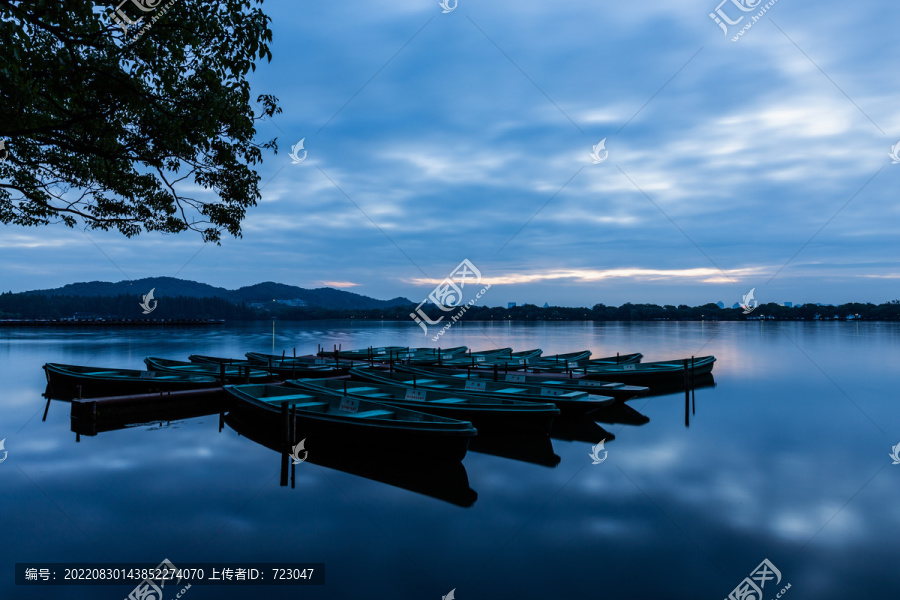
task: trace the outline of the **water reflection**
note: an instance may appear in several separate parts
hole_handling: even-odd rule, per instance
[[[617,402],[592,413],[591,416],[596,421],[607,424],[622,424],[639,426],[644,425],[650,421],[649,417],[641,413],[627,404],[621,402]]]
[[[489,435],[480,433],[470,441],[469,451],[491,455],[518,461],[530,463],[548,467],[556,467],[562,459],[555,453],[549,436],[545,435],[524,434],[520,435]]]
[[[615,435],[602,427],[591,416],[574,419],[561,419],[557,418],[554,422],[549,436],[554,439],[571,442],[575,441],[596,444],[602,441],[610,441],[615,439]]]
[[[462,507],[471,507],[477,499],[477,493],[470,487],[466,470],[462,463],[443,461],[431,463],[426,459],[399,455],[391,456],[375,453],[360,453],[357,449],[343,450],[339,447],[317,448],[316,452],[311,451],[302,465],[308,463],[340,471],[438,499]],[[282,485],[286,485],[285,468],[290,461],[291,487],[295,487],[297,467],[282,450],[281,436],[270,428],[260,427],[251,420],[243,417],[238,411],[224,415],[224,423],[240,435],[277,453],[282,466]]]

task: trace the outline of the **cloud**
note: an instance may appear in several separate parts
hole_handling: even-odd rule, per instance
[[[347,288],[356,287],[362,284],[345,281],[322,281],[318,283],[320,283],[324,286],[328,287],[341,288]]]

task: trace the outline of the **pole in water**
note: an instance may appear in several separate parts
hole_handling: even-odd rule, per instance
[[[695,359],[693,355],[691,358],[691,367],[690,384],[692,389],[694,388],[695,366]]]
[[[282,456],[280,486],[286,486],[288,477],[289,449],[289,441],[290,429],[288,403],[287,401],[281,401],[281,407],[282,433]]]
[[[272,352],[274,355],[275,349],[275,321],[273,318],[272,327]]]

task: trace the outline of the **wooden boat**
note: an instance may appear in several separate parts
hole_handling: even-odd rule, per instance
[[[245,366],[233,366],[225,364],[209,364],[195,363],[155,357],[148,357],[143,360],[147,364],[148,370],[172,373],[203,375],[221,379],[224,375],[225,383],[239,383],[243,382],[258,383],[273,380],[273,375],[265,371]]]
[[[591,350],[585,350],[581,351],[552,355],[542,356],[542,360],[550,362],[563,363],[567,361],[571,363],[576,363],[590,358],[591,354]]]
[[[398,360],[398,356],[403,353],[408,353],[410,349],[404,346],[385,346],[383,347],[371,347],[363,349],[357,349],[344,351],[337,348],[330,351],[323,348],[318,351],[318,356],[340,358],[364,361],[374,360],[375,361],[383,361]]]
[[[355,379],[360,379],[386,385],[398,385],[410,388],[420,388],[456,394],[470,395],[521,400],[543,403],[553,403],[565,415],[584,415],[614,402],[614,398],[589,394],[583,391],[569,391],[563,389],[513,385],[503,382],[496,383],[482,379],[469,379],[452,376],[428,375],[420,375],[413,373],[377,371],[373,369],[351,369],[351,376]]]
[[[646,385],[651,387],[655,385],[676,383],[683,381],[693,373],[694,377],[711,373],[715,360],[715,356],[705,356],[688,359],[651,362],[647,363],[585,367],[581,375],[583,379],[612,380],[639,385]]]
[[[298,439],[312,438],[358,446],[361,452],[395,452],[430,457],[435,460],[460,461],[465,456],[470,440],[477,432],[470,422],[456,420],[354,397],[346,397],[287,386],[249,384],[225,386],[225,390],[241,402],[240,408],[264,425],[277,429],[286,425],[295,432]]]
[[[554,417],[560,412],[553,404],[532,402],[502,397],[477,396],[420,388],[416,389],[382,382],[375,383],[341,380],[289,380],[285,385],[333,395],[362,398],[455,419],[471,422],[482,434],[486,432],[547,433]]]
[[[173,374],[168,372],[145,371],[128,369],[108,368],[48,363],[43,366],[46,374],[50,396],[57,399],[82,398],[92,397],[202,389],[219,387],[220,383],[214,378],[200,374],[190,373]]]
[[[335,367],[333,360],[329,366],[328,361],[316,358],[315,362],[283,361],[272,364],[266,364],[258,361],[224,358],[199,355],[189,355],[189,362],[196,364],[206,364],[236,366],[266,371],[277,376],[281,379],[291,378],[324,377],[331,377],[344,375],[348,373],[351,364],[347,363],[343,368]]]
[[[498,369],[493,372],[482,370],[462,371],[458,369],[434,368],[418,368],[398,365],[394,368],[403,372],[415,373],[426,377],[431,376],[454,377],[466,380],[482,380],[522,386],[542,388],[554,390],[558,389],[604,395],[619,401],[623,401],[639,396],[646,395],[649,391],[649,387],[628,385],[620,383],[585,379],[580,376],[559,377],[521,372],[504,372]]]
[[[459,346],[448,348],[412,348],[409,353],[405,357],[401,355],[401,360],[407,364],[422,366],[437,364],[443,364],[446,360],[451,360],[463,355],[469,348],[465,346]]]
[[[586,351],[578,353],[573,353],[544,357],[539,361],[529,361],[525,369],[544,372],[566,372],[578,369],[582,369],[586,366],[602,366],[640,363],[643,356],[641,353],[636,353],[589,359],[590,351]]]
[[[365,364],[370,364],[366,361],[349,359],[335,359],[334,357],[320,356],[290,356],[269,354],[252,352],[247,352],[245,356],[247,360],[255,365],[269,365],[289,368],[291,365],[321,367],[345,368]]]
[[[536,349],[517,352],[513,352],[511,348],[507,348],[497,351],[484,351],[459,355],[448,360],[442,361],[442,366],[464,366],[484,368],[493,368],[493,365],[521,365],[526,364],[532,360],[538,360],[542,353],[542,349]]]

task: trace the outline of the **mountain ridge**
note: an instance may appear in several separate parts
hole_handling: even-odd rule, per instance
[[[302,300],[312,307],[352,309],[383,308],[416,304],[403,297],[381,300],[355,293],[327,287],[307,288],[268,281],[242,287],[232,290],[199,282],[171,277],[152,277],[142,279],[113,282],[96,281],[71,283],[58,288],[26,291],[21,294],[45,296],[109,297],[123,295],[134,295],[139,297],[153,289],[157,298],[168,296],[178,297],[205,298],[219,297],[233,303],[258,303],[289,300]]]

